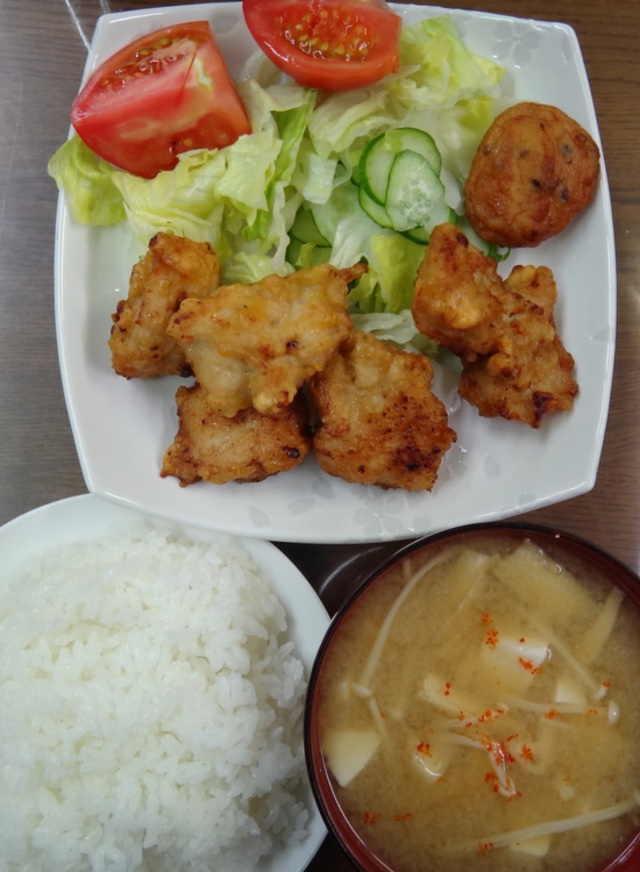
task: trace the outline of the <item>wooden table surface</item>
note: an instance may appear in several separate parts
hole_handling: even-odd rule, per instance
[[[70,104],[77,90],[97,16],[101,14],[171,4],[98,0],[0,0],[0,403],[0,524],[41,504],[86,492],[67,416],[58,369],[53,308],[53,261],[56,188],[46,172],[47,160],[67,135]],[[488,0],[480,5],[487,11],[570,23],[578,34],[591,84],[600,127],[613,202],[618,276],[618,327],[616,360],[609,419],[597,482],[590,493],[525,516],[528,520],[557,526],[586,537],[607,549],[637,572],[640,566],[640,259],[640,2],[610,4],[599,0]],[[353,561],[362,574],[386,547],[281,545],[325,597],[331,611],[340,603],[334,582],[344,566]],[[315,870],[352,869],[329,838],[309,868]],[[445,5],[476,9],[478,4],[461,1]]]

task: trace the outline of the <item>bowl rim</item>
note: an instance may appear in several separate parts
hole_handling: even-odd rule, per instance
[[[625,592],[640,611],[640,575],[605,548],[580,535],[548,525],[518,521],[491,521],[470,524],[430,534],[405,543],[384,558],[379,566],[373,570],[363,579],[335,613],[316,654],[308,682],[303,728],[305,763],[314,798],[328,830],[350,862],[361,872],[395,872],[384,861],[371,853],[366,844],[348,821],[337,798],[320,749],[319,731],[315,717],[317,706],[315,694],[326,655],[345,616],[366,591],[406,558],[447,540],[472,539],[485,534],[507,535],[515,539],[529,534],[537,544],[550,543],[558,549],[567,549],[578,559],[591,559],[599,571]],[[640,867],[640,827],[630,836],[615,856],[584,872],[636,872]]]

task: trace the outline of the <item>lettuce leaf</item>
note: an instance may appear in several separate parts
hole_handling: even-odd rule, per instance
[[[421,107],[417,113],[436,140],[446,165],[460,180],[466,177],[474,153],[484,132],[494,118],[499,85],[505,73],[503,66],[470,51],[460,39],[452,19],[447,14],[424,20],[404,30],[401,45],[401,63],[416,67],[415,71],[402,80],[403,94],[398,96],[403,102],[410,101],[414,107]],[[438,114],[433,112],[433,102],[441,103],[442,109]]]
[[[439,351],[437,344],[420,333],[416,326],[410,309],[402,309],[395,313],[388,312],[360,313],[351,314],[352,322],[356,328],[373,335],[402,349],[415,351],[433,356]]]
[[[54,154],[49,160],[47,168],[48,174],[55,180],[59,190],[64,191],[72,217],[77,223],[99,226],[104,226],[120,222],[126,217],[121,195],[112,180],[113,168],[94,154],[77,135],[73,134]]]

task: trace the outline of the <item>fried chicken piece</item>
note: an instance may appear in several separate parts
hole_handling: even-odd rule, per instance
[[[276,414],[286,408],[307,379],[322,369],[335,350],[350,332],[350,320],[346,310],[347,283],[366,272],[366,265],[359,264],[349,269],[340,270],[328,265],[318,266],[283,277],[271,275],[252,285],[235,284],[221,287],[214,295],[202,300],[186,299],[170,322],[167,333],[181,346],[198,380],[207,391],[210,404],[230,417],[251,406],[261,413]]]
[[[473,227],[484,240],[508,247],[535,246],[564,229],[570,221],[590,203],[594,196],[599,176],[599,149],[591,136],[573,119],[557,107],[531,102],[522,102],[506,110],[495,119],[483,138],[475,155],[464,189],[464,207]]]
[[[512,295],[523,297],[539,306],[548,320],[555,325],[554,316],[554,310],[557,299],[557,288],[553,272],[547,267],[542,267],[515,265],[507,277],[503,282],[503,288]]]
[[[164,454],[161,477],[176,476],[183,487],[201,480],[217,484],[229,482],[256,482],[299,465],[309,452],[311,443],[307,408],[302,400],[295,401],[276,417],[262,415],[251,409],[243,410],[231,419],[209,405],[205,389],[198,384],[189,387],[180,385],[176,393],[179,427],[173,443]]]
[[[197,243],[185,238],[159,232],[150,242],[147,253],[134,266],[131,273],[127,299],[119,302],[113,320],[109,342],[114,372],[127,378],[149,378],[165,375],[190,375],[190,369],[183,352],[174,340],[165,333],[170,319],[186,297],[200,298],[209,295],[218,287],[220,274],[218,258],[207,243]]]
[[[467,237],[452,224],[442,224],[434,228],[417,273],[414,289],[413,316],[418,330],[441,346],[448,349],[464,360],[471,360],[495,350],[495,325],[500,319],[503,309],[503,284],[497,270],[497,263],[468,242]]]
[[[546,339],[534,344],[528,336],[520,335],[515,331],[510,353],[497,353],[486,359],[465,365],[461,378],[459,389],[460,395],[471,404],[477,407],[480,414],[485,417],[503,417],[510,420],[519,420],[537,429],[547,413],[571,409],[578,391],[578,386],[573,377],[574,361],[557,337],[550,341]]]
[[[487,417],[502,417],[523,422],[538,429],[544,416],[550,412],[571,409],[579,386],[573,377],[574,361],[557,335],[554,314],[557,291],[553,274],[548,267],[516,266],[505,281],[500,280],[495,261],[486,257],[454,225],[444,224],[435,228],[417,274],[413,307],[414,320],[420,331],[460,357],[464,365],[458,393]]]
[[[399,350],[375,337],[355,330],[322,371],[310,380],[310,391],[320,422],[313,439],[313,448],[319,465],[326,472],[352,483],[377,485],[387,488],[402,488],[410,491],[431,490],[435,483],[442,458],[456,439],[456,434],[449,426],[445,407],[431,391],[433,369],[430,360],[423,355]]]

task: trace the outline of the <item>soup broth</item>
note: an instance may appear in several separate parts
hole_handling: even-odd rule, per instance
[[[507,549],[476,544],[446,548],[427,563],[418,554],[364,592],[335,635],[318,678],[319,720],[323,752],[339,802],[357,833],[390,867],[401,872],[473,872],[490,869],[494,872],[587,872],[614,854],[640,825],[640,756],[636,750],[640,727],[640,613],[617,589],[577,566],[564,567],[529,541]]]

